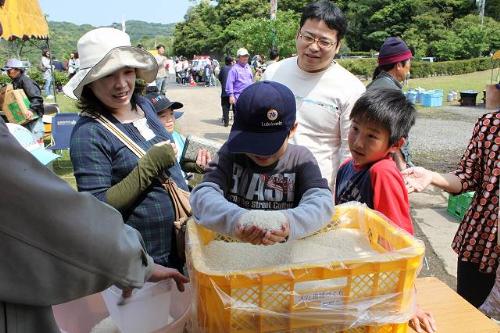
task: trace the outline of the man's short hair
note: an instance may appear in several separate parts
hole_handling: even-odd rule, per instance
[[[411,127],[415,124],[416,110],[414,106],[401,91],[394,89],[372,89],[364,93],[357,101],[354,105],[350,115],[350,119],[364,122],[368,122],[376,124],[389,131],[389,144],[390,146],[397,142],[400,138],[407,138]]]
[[[342,39],[346,32],[347,28],[347,22],[345,17],[343,13],[333,2],[326,0],[319,1],[313,2],[307,5],[303,9],[302,14],[300,22],[300,29],[308,19],[315,19],[324,21],[329,28],[337,31],[338,40]]]
[[[160,48],[164,48],[166,47],[162,44],[160,44],[156,46],[156,49],[159,50]]]
[[[231,56],[227,55],[225,57],[225,65],[231,65],[233,61],[233,58]]]

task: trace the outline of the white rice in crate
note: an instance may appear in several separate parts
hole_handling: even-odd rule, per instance
[[[380,258],[381,254],[372,249],[366,237],[356,229],[340,228],[303,239],[272,245],[273,246],[253,245],[248,243],[215,241],[208,243],[204,249],[205,261],[209,269],[217,271],[235,271],[294,264],[299,264],[309,262],[326,263],[373,257]]]
[[[281,211],[277,211],[255,210],[251,210],[244,214],[243,214],[240,220],[240,224],[244,226],[257,226],[265,230],[280,230],[282,225],[287,222],[285,215]]]

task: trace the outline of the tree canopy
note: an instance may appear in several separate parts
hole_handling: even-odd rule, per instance
[[[487,1],[485,12],[486,16],[482,26],[478,14],[477,0],[466,0],[340,0],[335,2],[344,12],[348,21],[348,32],[344,42],[349,48],[344,47],[343,51],[377,51],[385,39],[390,36],[398,36],[404,39],[418,57],[433,56],[443,60],[456,59],[463,59],[485,54],[500,48],[498,33],[500,29],[499,19],[500,11],[500,1]],[[196,54],[206,54],[220,56],[226,53],[234,54],[237,48],[246,46],[252,54],[266,54],[273,45],[277,46],[282,57],[294,53],[294,39],[297,31],[301,9],[310,1],[300,0],[278,0],[277,20],[273,22],[269,19],[270,5],[268,0],[224,0],[214,1],[202,0],[194,1],[183,22],[177,24],[175,28],[174,52],[179,55],[192,56]]]

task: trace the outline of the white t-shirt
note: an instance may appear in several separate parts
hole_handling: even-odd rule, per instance
[[[166,77],[168,73],[167,72],[166,67],[167,63],[167,59],[165,56],[161,55],[158,55],[154,57],[158,64],[158,70],[156,78],[162,78]]]
[[[348,133],[350,125],[349,115],[355,102],[365,90],[363,83],[351,73],[335,62],[326,70],[316,73],[309,73],[300,69],[297,64],[297,56],[273,64],[267,68],[264,74],[264,80],[276,81],[285,85],[294,93],[297,105],[297,120],[299,125],[296,134],[292,140],[293,143],[305,146],[311,150],[318,162],[323,177],[327,179],[331,190],[334,191],[336,175],[341,162],[350,155],[347,142]]]

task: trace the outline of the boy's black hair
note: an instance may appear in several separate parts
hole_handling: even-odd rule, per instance
[[[354,105],[350,115],[350,119],[365,123],[366,122],[376,123],[389,131],[389,146],[393,145],[401,138],[406,138],[411,128],[415,123],[416,114],[416,110],[413,104],[406,98],[401,91],[394,89],[372,89],[364,93],[357,101]]]
[[[164,48],[166,47],[162,44],[158,44],[156,47],[157,51],[158,50],[163,47]]]
[[[319,1],[313,2],[307,5],[303,9],[302,14],[300,22],[300,29],[308,19],[315,19],[324,21],[329,28],[337,31],[338,40],[341,40],[345,34],[347,30],[347,22],[345,17],[342,11],[333,2],[326,0]]]

